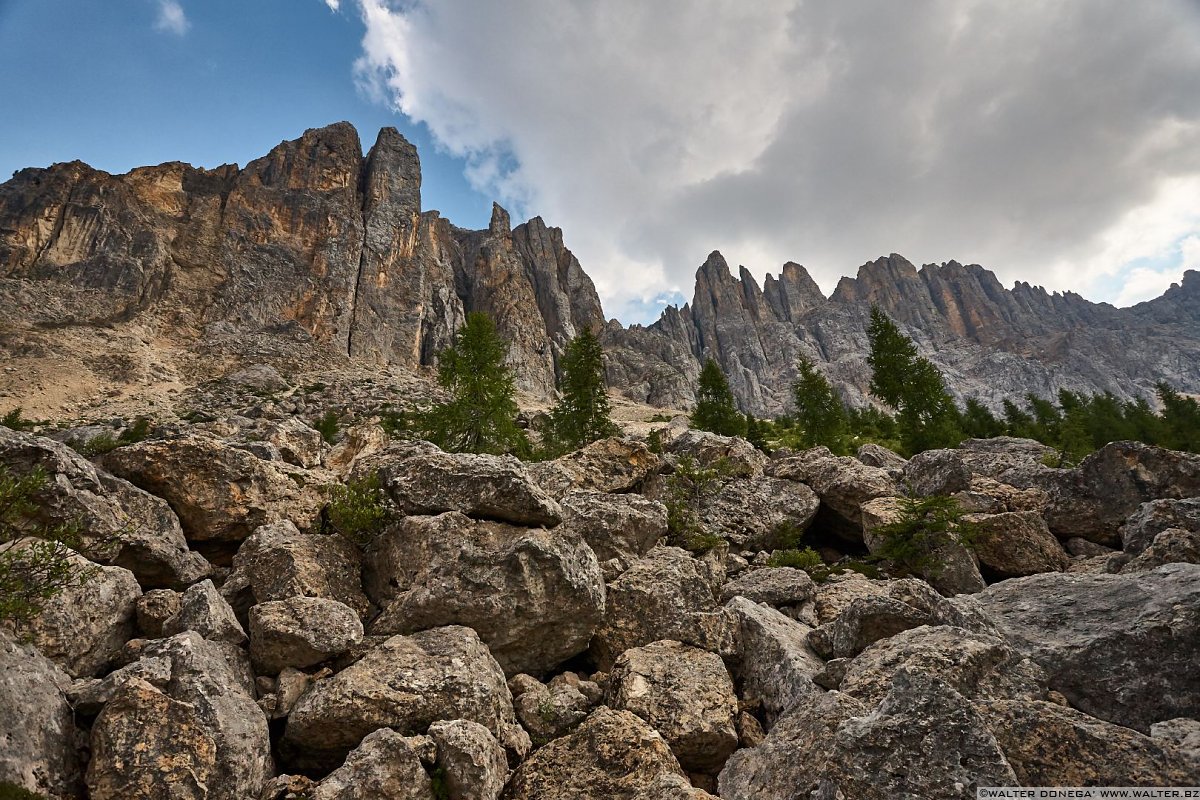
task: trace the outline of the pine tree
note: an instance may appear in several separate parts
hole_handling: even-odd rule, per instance
[[[598,339],[591,331],[586,329],[569,342],[562,360],[563,375],[561,385],[561,398],[551,411],[549,433],[554,449],[564,452],[577,449],[599,439],[619,434],[619,429],[612,421],[604,374],[603,351]]]
[[[706,360],[700,375],[696,406],[690,418],[693,427],[726,436],[745,436],[745,419],[739,411],[725,375],[715,361],[711,358]]]
[[[500,337],[491,318],[482,312],[468,313],[465,325],[457,332],[453,346],[439,355],[438,381],[452,395],[449,401],[436,405],[418,419],[417,430],[445,451],[527,455],[529,451],[528,439],[515,422],[518,411],[513,374],[504,363],[508,347]]]
[[[877,307],[872,307],[868,335],[871,347],[868,362],[872,368],[871,392],[897,410],[897,419],[904,448],[911,454],[932,448],[956,446],[963,438],[958,411],[946,387],[943,376],[933,363],[919,355],[915,344]]]
[[[845,448],[845,439],[848,428],[848,420],[845,407],[823,374],[817,370],[813,362],[802,356],[797,362],[798,378],[792,385],[792,393],[796,411],[796,420],[801,430],[801,444],[806,447],[823,445],[836,452],[842,452]]]

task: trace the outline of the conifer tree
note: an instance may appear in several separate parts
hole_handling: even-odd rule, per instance
[[[848,429],[848,419],[845,407],[825,377],[808,358],[801,357],[797,363],[798,377],[792,385],[793,400],[796,410],[796,420],[801,430],[801,444],[806,447],[823,445],[835,452],[842,452],[845,448],[845,439]]]
[[[715,361],[709,357],[705,363],[700,374],[696,406],[690,418],[693,427],[726,436],[745,436],[745,419],[739,411],[725,375]]]
[[[562,360],[561,398],[550,412],[549,434],[555,449],[565,452],[577,449],[599,439],[619,434],[619,429],[612,421],[604,374],[603,350],[597,337],[586,329],[569,342]]]
[[[507,345],[499,335],[491,318],[483,312],[471,312],[456,335],[454,344],[439,355],[438,382],[449,391],[451,398],[447,402],[436,405],[418,419],[417,429],[432,442],[448,452],[462,452],[528,455],[529,444],[524,432],[516,424],[517,408],[513,373],[505,364]]]

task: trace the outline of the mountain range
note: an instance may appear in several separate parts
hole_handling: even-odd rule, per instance
[[[366,156],[353,126],[341,123],[310,130],[246,165],[201,169],[177,161],[113,176],[77,161],[21,170],[0,187],[0,342],[8,367],[0,379],[11,395],[57,387],[67,394],[110,391],[118,383],[186,383],[262,362],[289,369],[345,363],[416,370],[433,364],[469,311],[488,312],[510,344],[509,360],[521,391],[543,399],[553,395],[560,357],[569,339],[586,328],[600,335],[607,354],[609,386],[631,399],[670,408],[690,406],[702,360],[712,358],[722,366],[744,410],[765,417],[786,411],[798,355],[815,360],[852,405],[867,403],[866,324],[872,304],[886,311],[943,372],[953,393],[995,406],[1004,398],[1055,394],[1059,389],[1147,397],[1161,379],[1188,393],[1200,392],[1200,272],[1190,270],[1160,298],[1123,309],[1019,282],[1008,290],[984,267],[950,262],[918,268],[896,253],[865,264],[826,297],[801,265],[789,262],[760,285],[744,266],[735,278],[721,253],[713,251],[698,269],[692,302],[663,310],[660,320],[646,327],[606,320],[594,284],[565,244],[563,232],[537,217],[513,227],[506,211],[496,204],[487,230],[466,230],[421,207],[421,171],[417,149],[392,128],[382,129]]]

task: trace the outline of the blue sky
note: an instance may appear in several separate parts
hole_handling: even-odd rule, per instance
[[[22,168],[78,159],[110,172],[124,172],[136,166],[179,160],[206,167],[250,161],[307,129],[342,120],[353,122],[368,149],[380,127],[393,125],[418,146],[423,164],[423,205],[440,210],[460,227],[486,227],[492,199],[472,189],[463,175],[464,161],[438,152],[425,128],[356,90],[353,69],[365,28],[357,13],[335,13],[320,0],[183,0],[183,27],[160,24],[164,6],[155,0],[0,0],[0,177]]]
[[[392,124],[418,145],[424,169],[423,202],[463,227],[484,227],[495,198],[519,221],[535,214],[556,226],[595,282],[609,317],[649,323],[664,304],[691,297],[694,272],[714,248],[761,279],[789,260],[804,264],[826,293],[861,265],[895,251],[920,264],[954,260],[987,266],[1009,287],[1016,279],[1124,306],[1156,296],[1200,260],[1200,8],[1194,0],[1058,0],[1054,3],[942,0],[654,0],[129,0],[0,0],[0,174],[77,158],[111,172],[177,159],[204,166],[247,162],[308,128],[349,119],[369,146],[379,127]]]

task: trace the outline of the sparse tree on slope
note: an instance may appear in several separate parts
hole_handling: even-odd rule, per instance
[[[848,429],[848,421],[845,407],[825,377],[808,358],[801,357],[797,363],[798,377],[792,385],[793,400],[796,410],[796,420],[801,430],[801,443],[806,447],[823,445],[838,453],[843,452]]]
[[[691,415],[691,423],[693,427],[726,436],[745,436],[745,418],[738,410],[726,377],[715,361],[711,358],[706,360],[700,375],[696,406]]]
[[[420,433],[446,451],[528,455],[529,444],[524,432],[516,424],[517,408],[513,373],[505,364],[507,345],[500,337],[491,318],[482,312],[468,313],[465,325],[457,332],[453,346],[439,354],[438,382],[450,392],[451,400],[435,406],[419,418],[417,427]]]
[[[554,449],[564,451],[577,449],[599,439],[618,434],[620,429],[613,423],[606,385],[602,348],[598,339],[591,331],[585,329],[568,344],[562,360],[563,374],[561,385],[561,398],[551,411],[549,433]]]

